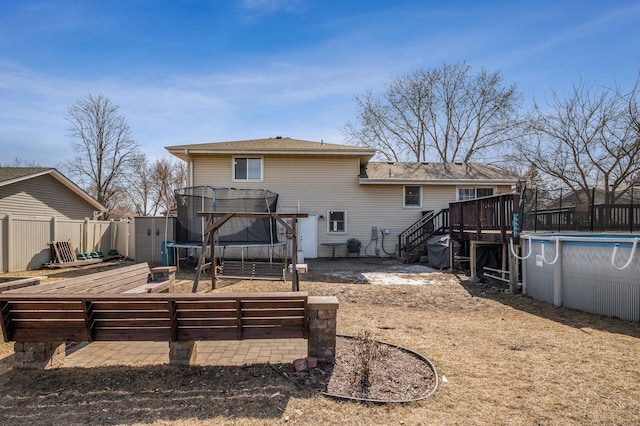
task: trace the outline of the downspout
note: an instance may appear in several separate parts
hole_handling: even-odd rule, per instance
[[[186,147],[184,151],[186,157],[188,158],[188,170],[189,168],[188,185],[186,186],[190,187],[194,186],[193,179],[194,178],[193,173],[193,161],[190,156],[188,147],[187,149]]]

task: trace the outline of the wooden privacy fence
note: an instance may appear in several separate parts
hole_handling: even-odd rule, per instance
[[[68,241],[72,248],[81,252],[90,252],[101,251],[106,254],[113,249],[126,256],[133,246],[133,224],[127,221],[112,221],[74,220],[55,217],[43,217],[8,215],[0,215],[0,273],[38,269],[45,263],[51,260],[49,245],[50,241]]]

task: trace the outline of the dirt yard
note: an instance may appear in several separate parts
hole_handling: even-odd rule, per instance
[[[398,405],[369,405],[333,400],[298,387],[267,364],[243,366],[172,367],[168,366],[75,368],[41,371],[11,370],[12,344],[0,344],[0,424],[64,424],[251,425],[289,424],[394,425],[493,424],[528,425],[640,424],[640,324],[555,307],[523,296],[509,294],[502,288],[468,283],[465,276],[438,272],[422,267],[400,265],[395,261],[365,258],[310,262],[310,273],[302,276],[301,289],[313,295],[335,295],[339,298],[338,333],[356,335],[369,331],[373,338],[407,347],[428,357],[435,365],[441,381],[438,390],[427,401]],[[220,292],[290,291],[290,283],[227,281]],[[50,271],[36,271],[55,279],[96,270],[61,271],[55,278]],[[191,281],[183,281],[181,290],[191,292]],[[210,289],[210,282],[203,281],[199,291]],[[182,271],[179,278],[190,279],[189,273]]]

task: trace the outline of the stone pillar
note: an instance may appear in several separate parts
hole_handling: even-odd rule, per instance
[[[194,363],[197,355],[197,346],[195,341],[177,341],[175,342],[169,342],[169,364],[174,365],[189,365]]]
[[[170,281],[169,292],[173,293],[175,289],[175,282],[176,266],[160,266],[158,267],[151,268],[152,278],[154,282]]]
[[[331,362],[335,361],[336,345],[336,332],[338,301],[335,296],[308,296],[308,356]]]
[[[28,343],[16,342],[14,345],[14,368],[19,369],[47,369],[60,367],[64,364],[65,356],[66,344],[58,342],[42,342]]]

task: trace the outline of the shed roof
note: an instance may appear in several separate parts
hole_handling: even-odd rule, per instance
[[[39,175],[53,169],[49,168],[35,167],[0,167],[0,186],[24,179],[32,177],[32,175]]]
[[[517,183],[518,177],[496,169],[487,165],[478,163],[435,163],[407,162],[370,162],[363,168],[360,178],[360,183],[365,184],[422,184],[441,185],[462,184],[485,185],[513,185]]]
[[[329,143],[308,141],[283,137],[275,137],[262,139],[220,142],[169,146],[165,148],[172,154],[186,161],[190,155],[217,154],[254,154],[258,155],[271,154],[298,155],[324,155],[357,156],[362,158],[365,162],[375,155],[376,151],[374,149],[349,145],[333,144]]]
[[[0,167],[0,187],[17,183],[26,180],[49,174],[55,179],[75,193],[98,210],[103,212],[107,209],[90,195],[54,168],[32,167]]]

